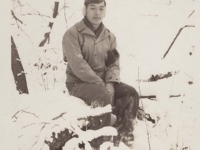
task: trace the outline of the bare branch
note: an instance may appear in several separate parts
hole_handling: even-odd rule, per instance
[[[156,95],[145,95],[147,96],[141,95],[140,98],[146,98],[151,99],[156,98]],[[182,95],[170,95],[169,97],[171,98],[176,97],[180,97]]]
[[[60,118],[65,114],[68,112],[63,112],[65,113],[62,113],[58,116],[52,119],[52,120],[56,120]]]
[[[193,12],[187,17],[189,18],[194,14],[195,10],[191,11]]]
[[[39,139],[39,135],[35,137],[37,137],[37,139],[33,145],[32,146],[32,147],[36,145]]]
[[[67,21],[66,12],[66,8],[65,10],[66,6],[65,8],[66,2],[65,0],[64,1],[64,16],[66,24],[67,27]]]
[[[52,32],[48,32],[47,33],[46,32],[44,36],[44,40],[42,40],[42,41],[39,45],[39,47],[43,47],[48,40],[48,44],[50,41],[50,33]],[[55,17],[59,14],[58,13],[59,2],[55,2],[53,13],[53,18],[57,18]],[[50,22],[49,23],[49,27],[52,29],[54,23]]]
[[[42,18],[45,20],[43,17],[47,17],[43,15],[39,12],[39,11],[32,7],[30,4],[26,3],[30,8],[36,12],[37,12],[38,15]]]
[[[38,116],[33,113],[22,110],[22,112],[33,115],[34,116],[37,118],[40,118]]]
[[[25,14],[21,14],[21,16],[26,16],[27,15],[32,16],[30,15],[35,16],[40,16],[44,17],[51,18],[50,16],[44,15],[37,13],[29,13]]]
[[[51,124],[49,123],[44,123],[43,127],[41,128],[40,132],[45,128],[47,124]]]
[[[19,23],[23,24],[23,22],[15,16],[14,12],[11,10],[11,13],[15,20],[21,22]]]
[[[75,11],[74,11],[71,16],[70,16],[68,20],[72,19],[71,18],[75,13]]]
[[[193,25],[185,25],[184,27],[180,28],[177,34],[171,44],[166,52],[163,57],[163,60],[169,52],[171,48],[175,42],[182,30],[187,27],[196,27]]]
[[[27,125],[23,127],[22,128],[22,129],[30,126],[35,124],[37,123],[34,123]]]
[[[25,110],[29,108],[28,106],[27,108],[26,108],[22,110],[17,111],[12,117],[13,118],[17,118],[16,115],[20,112]]]

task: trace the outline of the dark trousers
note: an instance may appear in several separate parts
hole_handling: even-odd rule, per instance
[[[137,91],[132,87],[122,82],[118,84],[115,84],[114,88],[115,90],[114,97],[113,112],[111,113],[116,114],[117,118],[116,125],[115,123],[116,128],[119,128],[124,121],[124,117],[126,116],[129,121],[130,122],[134,122],[133,121],[136,116],[139,104],[139,97]],[[107,106],[105,105],[111,104],[112,100],[112,96],[110,94],[106,89],[107,88],[98,85],[87,83],[76,83],[74,84],[66,84],[70,95],[72,95],[81,99],[85,101],[86,104],[91,106],[92,107]],[[101,128],[105,126],[110,126],[111,124],[111,114],[109,113],[99,117],[95,117],[91,120],[91,124],[90,129],[96,130]],[[127,123],[129,124],[128,126],[125,122],[124,126],[127,130],[131,130],[133,129],[128,129],[128,127],[132,123]],[[129,115],[127,115],[127,112],[129,112]]]

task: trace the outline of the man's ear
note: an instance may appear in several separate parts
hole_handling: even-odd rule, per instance
[[[83,16],[86,16],[86,6],[83,6],[82,12]]]

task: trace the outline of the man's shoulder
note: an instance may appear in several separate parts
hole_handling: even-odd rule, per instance
[[[83,28],[82,25],[83,24],[81,20],[80,22],[77,23],[73,25],[73,26],[66,30],[65,34],[64,35],[64,36],[70,34],[74,36],[78,36],[79,32],[84,29],[81,28]]]
[[[115,41],[116,37],[115,34],[106,27],[105,26],[105,31],[109,34],[109,38],[111,42]]]

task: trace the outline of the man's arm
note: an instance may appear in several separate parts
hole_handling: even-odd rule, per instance
[[[116,49],[116,47],[117,45],[115,36],[112,33],[111,36],[112,34],[111,38],[112,37],[110,41],[111,43],[111,51],[114,51],[110,54],[112,54],[110,58],[109,59],[109,55],[108,58],[107,62],[109,62],[110,59],[114,61],[112,63],[108,63],[108,65],[106,69],[106,74],[105,81],[106,85],[108,83],[120,83],[120,74],[119,59],[119,55]]]
[[[69,32],[66,32],[63,38],[63,42],[62,43],[63,47],[64,57],[66,57],[68,62],[68,66],[69,64],[74,74],[80,79],[85,82],[90,83],[97,84],[101,86],[105,86],[105,84],[102,79],[98,76],[96,74],[85,60],[82,55],[80,46],[78,40],[78,35],[74,35],[68,31]]]

